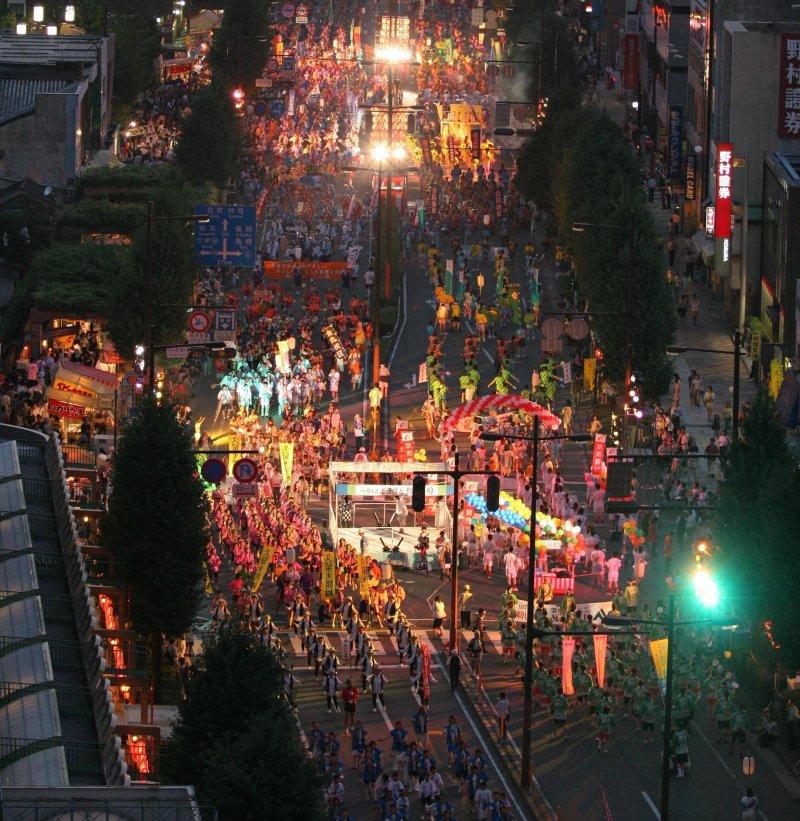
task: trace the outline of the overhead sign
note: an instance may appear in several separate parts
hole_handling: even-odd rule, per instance
[[[166,358],[171,359],[184,360],[188,355],[190,350],[188,346],[173,346],[171,347],[167,347],[166,352]]]
[[[207,312],[199,310],[194,310],[190,316],[189,321],[189,328],[190,332],[200,334],[207,332],[210,328],[211,322],[210,316]]]
[[[282,117],[285,112],[286,108],[285,103],[281,100],[272,100],[269,105],[269,112],[271,117],[275,119]]]
[[[241,458],[234,463],[232,471],[234,478],[239,482],[244,484],[255,482],[258,476],[258,465],[254,460],[247,458]]]
[[[781,37],[781,50],[779,62],[780,67],[778,113],[778,136],[783,139],[800,138],[800,34],[783,33]]]
[[[273,83],[273,79],[260,77],[255,79],[255,88],[271,88]],[[254,112],[261,117],[266,110],[266,105],[262,103],[257,103],[254,107]],[[263,111],[257,110],[259,107],[263,108]]]
[[[683,108],[680,106],[671,106],[669,110],[668,121],[668,177],[672,179],[677,179],[680,175],[682,162],[683,118]]]
[[[730,265],[730,251],[732,227],[732,195],[733,173],[733,143],[718,143],[717,148],[715,218],[714,234],[715,238],[715,271],[718,276],[725,276],[729,273]]]
[[[234,266],[251,267],[255,265],[256,255],[256,214],[254,206],[226,205],[214,205],[203,204],[195,206],[195,215],[209,218],[207,222],[195,222],[195,254],[201,264],[213,266]]]
[[[685,165],[685,183],[684,198],[687,200],[694,200],[696,193],[697,163],[697,155],[690,151],[687,155]]]
[[[363,497],[390,496],[398,495],[411,498],[413,485],[352,484],[344,483],[337,483],[336,488],[336,494],[340,496]],[[425,497],[439,497],[453,494],[453,485],[444,483],[428,483],[425,487]]]
[[[201,475],[204,480],[211,484],[219,484],[224,480],[227,474],[227,467],[224,461],[217,458],[210,458],[205,461],[201,467]]]
[[[289,278],[293,276],[294,267],[298,267],[304,276],[316,279],[338,279],[347,267],[347,261],[318,262],[310,261],[288,261],[264,260],[263,264],[264,274],[266,278]]]
[[[215,313],[214,322],[214,337],[215,341],[236,341],[236,315],[234,310],[221,310],[217,309]]]

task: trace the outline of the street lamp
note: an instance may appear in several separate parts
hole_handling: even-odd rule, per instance
[[[531,739],[532,705],[533,657],[532,645],[534,624],[533,620],[534,604],[536,521],[536,509],[538,502],[538,487],[537,483],[538,465],[538,447],[541,442],[558,441],[589,442],[593,438],[587,434],[540,436],[540,416],[534,415],[532,436],[512,435],[490,432],[481,433],[481,439],[485,441],[496,441],[504,439],[529,442],[533,444],[532,462],[533,474],[531,482],[531,496],[529,526],[529,548],[527,582],[527,607],[526,622],[523,724],[521,782],[523,790],[529,791],[531,782]]]
[[[667,354],[673,356],[689,352],[710,353],[733,356],[734,360],[733,385],[733,396],[732,441],[738,441],[739,433],[740,378],[740,359],[742,352],[742,332],[738,329],[733,333],[734,351],[729,350],[680,346],[669,346],[665,349]]]
[[[660,818],[664,821],[669,819],[669,794],[670,762],[669,747],[671,738],[674,641],[675,627],[699,625],[735,626],[738,620],[729,618],[707,618],[675,622],[675,594],[669,596],[668,618],[666,622],[658,620],[633,618],[618,616],[604,616],[603,625],[622,627],[634,627],[638,625],[646,625],[667,627],[667,653],[665,677],[663,736],[661,783]],[[716,584],[706,570],[699,570],[695,577],[695,591],[701,604],[707,607],[714,607],[719,601],[719,595]]]
[[[73,23],[76,18],[76,10],[74,5],[70,4],[65,6],[64,13],[64,21],[66,22]]]

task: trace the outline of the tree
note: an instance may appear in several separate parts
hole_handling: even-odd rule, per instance
[[[207,503],[197,471],[192,434],[178,423],[173,407],[158,405],[151,398],[143,398],[136,408],[136,416],[127,427],[116,451],[112,492],[108,511],[102,522],[101,543],[122,562],[131,592],[131,616],[135,630],[158,638],[160,634],[179,635],[189,628],[198,610],[202,588],[204,551],[207,539],[206,525]]]
[[[214,78],[218,80],[228,94],[235,87],[245,87],[251,85],[255,79],[260,76],[266,62],[269,51],[269,5],[261,0],[227,0],[222,4],[223,8],[222,26],[215,35],[208,57]]]
[[[177,722],[160,758],[159,775],[161,782],[193,784],[200,798],[213,804],[221,817],[257,821],[264,818],[300,818],[315,819],[324,817],[321,795],[322,781],[301,743],[296,722],[288,704],[281,696],[283,669],[273,654],[247,632],[232,629],[207,642],[186,685],[186,697],[179,707]]]
[[[784,665],[794,670],[800,660],[800,631],[795,614],[795,592],[800,584],[800,567],[793,553],[796,535],[800,530],[800,508],[795,501],[800,495],[800,468],[790,450],[773,401],[763,389],[756,396],[741,428],[741,440],[732,445],[729,457],[724,460],[724,480],[720,489],[715,541],[721,552],[719,556],[720,584],[724,598],[730,600],[736,613],[752,620],[756,639],[763,631],[766,620],[773,623],[772,635],[781,646]]]
[[[111,21],[111,29],[116,36],[113,90],[114,114],[117,121],[128,121],[134,100],[156,79],[155,70],[155,60],[160,52],[160,33],[152,15],[137,13],[115,13]]]
[[[210,182],[220,189],[224,189],[235,171],[241,148],[239,124],[230,94],[226,93],[221,85],[215,83],[200,90],[192,98],[190,103],[191,111],[184,120],[181,138],[175,151],[179,168],[187,180],[199,184]]]

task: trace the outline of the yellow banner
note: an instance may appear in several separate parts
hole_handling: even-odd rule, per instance
[[[253,592],[258,592],[264,578],[269,565],[274,555],[275,547],[271,542],[264,545],[261,553],[255,575],[254,575],[252,588]]]
[[[369,582],[370,574],[371,558],[365,555],[357,557],[358,564],[359,586],[359,594],[363,600],[369,596],[370,587]]]
[[[782,359],[773,359],[770,363],[769,388],[770,395],[773,399],[777,398],[779,392],[784,378],[784,372]]]
[[[583,377],[584,385],[584,390],[588,392],[594,390],[596,375],[596,361],[594,357],[584,359]]]
[[[323,599],[330,600],[334,597],[336,590],[336,559],[334,551],[324,550],[322,554],[321,591],[321,595]]]
[[[242,449],[242,441],[241,436],[237,433],[231,432],[228,438],[228,447],[230,451],[237,451]],[[233,465],[241,458],[241,454],[233,453],[229,453],[228,458],[228,472],[231,473],[233,469]]]
[[[658,678],[665,680],[667,671],[668,639],[664,639],[652,640],[649,642],[651,655],[653,660],[654,667]]]
[[[285,485],[289,486],[291,482],[293,463],[294,447],[294,443],[290,442],[279,442],[279,449],[281,470],[283,481]]]

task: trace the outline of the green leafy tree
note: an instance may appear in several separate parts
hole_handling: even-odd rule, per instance
[[[155,79],[155,60],[160,51],[160,33],[153,16],[143,13],[115,13],[111,19],[111,29],[116,36],[113,90],[114,113],[117,121],[126,121],[129,117],[134,101]]]
[[[101,542],[123,564],[131,595],[131,616],[134,629],[151,637],[153,680],[158,694],[160,678],[160,634],[179,635],[189,628],[198,610],[202,589],[204,551],[207,538],[206,525],[207,503],[198,474],[191,432],[178,423],[173,407],[165,404],[159,406],[150,397],[141,399],[135,416],[127,427],[115,454],[113,485],[108,511],[102,521]]]
[[[248,87],[260,75],[265,65],[269,49],[269,5],[261,0],[227,0],[222,4],[223,12],[222,26],[216,34],[208,57],[214,78],[220,82],[227,92],[236,87]]]
[[[756,638],[762,635],[765,621],[772,621],[775,641],[780,644],[784,665],[794,670],[800,661],[800,630],[795,613],[795,592],[800,584],[800,567],[793,554],[795,534],[800,533],[800,507],[795,502],[800,492],[800,468],[790,450],[773,401],[765,391],[759,391],[742,425],[740,442],[733,444],[728,458],[724,462],[724,480],[720,490],[715,539],[720,547],[719,564],[722,598],[728,600],[736,613],[752,619]]]
[[[249,633],[235,630],[219,635],[206,644],[186,686],[186,697],[180,706],[173,732],[162,753],[159,770],[160,780],[172,783],[193,783],[200,798],[213,803],[221,817],[257,821],[264,818],[299,818],[318,819],[324,817],[321,793],[323,783],[300,741],[297,724],[287,702],[282,699],[282,669],[276,658]]]
[[[219,188],[224,188],[234,173],[241,149],[241,138],[238,121],[231,96],[224,91],[223,87],[215,83],[200,90],[191,99],[191,113],[184,119],[182,136],[175,150],[179,168],[188,181],[199,184],[210,182]]]

